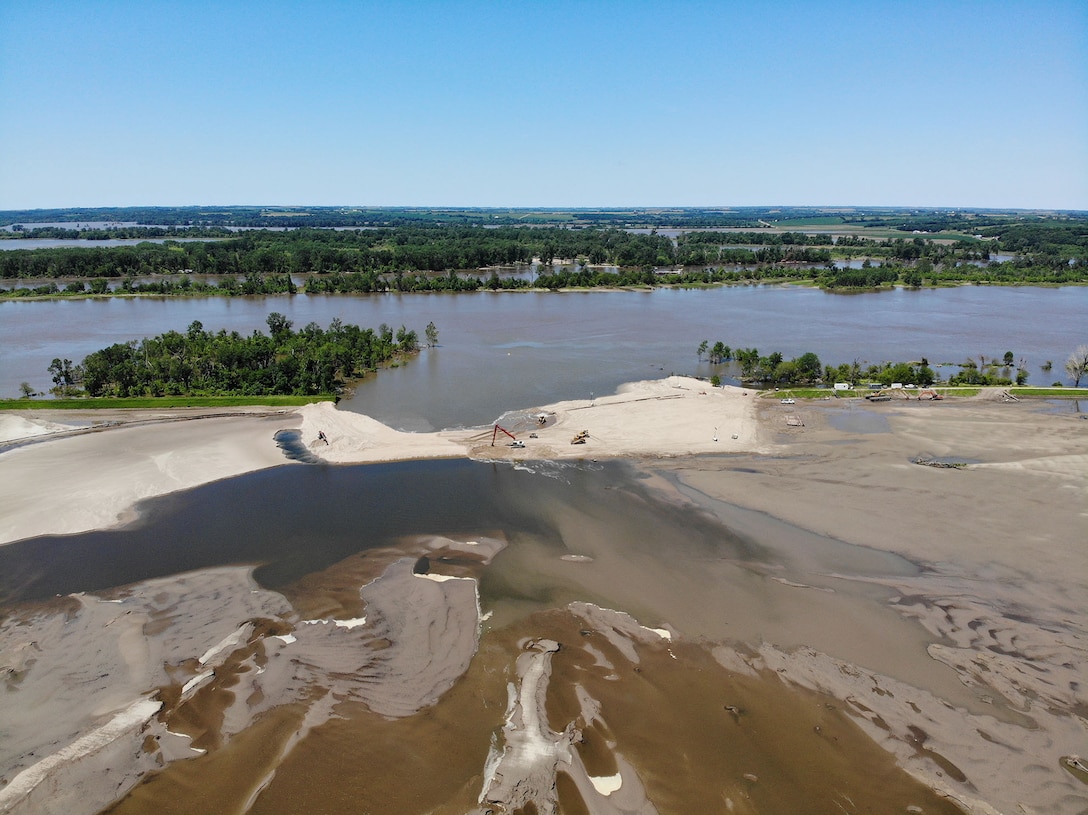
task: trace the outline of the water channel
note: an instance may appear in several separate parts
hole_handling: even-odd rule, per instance
[[[405,325],[421,334],[430,320],[439,328],[439,344],[401,367],[364,379],[344,405],[403,429],[420,430],[490,423],[505,411],[612,392],[620,383],[675,374],[729,374],[697,359],[696,350],[701,340],[782,353],[787,359],[812,350],[825,363],[929,360],[931,366],[1012,353],[1027,364],[1030,385],[1061,380],[1063,360],[1085,339],[1088,288],[989,287],[977,286],[841,295],[795,286],[737,286],[702,290],[658,289],[650,291],[510,292],[463,294],[310,295],[246,297],[68,299],[0,302],[0,396],[16,397],[24,380],[43,392],[51,383],[46,369],[55,356],[79,362],[89,353],[112,344],[185,329],[196,319],[208,330],[266,331],[265,319],[271,311],[285,313],[298,329],[312,321],[326,327],[334,318],[372,328]],[[1040,369],[1048,359],[1055,365],[1048,374]]]
[[[880,583],[918,579],[922,569],[896,554],[849,544],[719,500],[686,485],[681,474],[618,462],[539,462],[522,466],[463,460],[334,467],[285,455],[284,465],[146,501],[133,524],[74,535],[47,535],[0,546],[0,617],[38,599],[128,585],[133,596],[229,565],[253,565],[258,587],[296,592],[308,576],[349,568],[357,554],[394,545],[418,535],[500,535],[510,544],[480,578],[479,595],[489,631],[476,663],[495,658],[504,633],[577,599],[624,611],[646,626],[671,625],[685,638],[809,647],[946,698],[949,711],[977,704],[990,719],[994,707],[926,653],[933,635],[889,603],[895,593]],[[793,356],[812,350],[826,363],[929,359],[931,364],[1011,351],[1026,360],[1034,382],[1044,381],[1041,362],[1053,359],[1055,379],[1068,352],[1083,342],[1088,288],[959,288],[841,296],[799,287],[765,286],[701,290],[423,295],[67,299],[0,303],[0,394],[14,394],[23,379],[45,388],[49,361],[58,355],[77,360],[100,347],[186,327],[196,319],[212,330],[263,331],[268,313],[282,311],[297,327],[339,319],[369,327],[406,325],[421,333],[429,320],[439,327],[439,344],[400,367],[366,378],[341,408],[366,412],[394,426],[415,430],[489,423],[508,410],[609,392],[623,382],[681,373],[708,375],[715,370],[695,356],[702,339]],[[454,715],[438,705],[379,735],[369,718],[326,748],[328,727],[299,742],[293,754],[335,770],[337,788],[349,776],[384,807],[375,757],[406,750],[426,756],[435,739],[415,729],[420,722],[443,721],[461,750],[478,749],[480,759],[447,787],[479,789],[476,779],[495,725],[472,709],[455,710],[458,689],[490,688],[468,673],[450,693]],[[156,803],[132,799],[130,811],[162,811],[197,786],[246,795],[257,777],[300,778],[313,808],[313,775],[267,757],[242,735],[230,744],[242,757],[225,772],[195,761],[176,763],[136,791]],[[793,761],[814,751],[796,747],[829,725],[760,729],[760,749],[773,757],[757,773],[764,789],[793,789]],[[647,774],[672,756],[693,754],[716,763],[728,751],[655,738],[656,756],[640,765]],[[709,463],[723,481],[748,477],[747,461],[720,456]],[[828,777],[873,751],[868,743],[851,751],[837,743]],[[669,704],[664,721],[691,707],[690,697],[665,692],[642,711]],[[720,681],[709,676],[705,720],[724,715]],[[845,418],[852,433],[880,434],[887,428],[865,413]],[[273,787],[256,811],[296,811],[291,798]],[[687,683],[707,666],[680,650],[679,672]],[[504,673],[490,669],[500,682],[495,711],[502,711]],[[581,631],[570,642],[598,643],[593,631]],[[220,634],[192,647],[191,664]],[[355,799],[329,811],[359,811]],[[282,436],[278,444],[288,452],[298,439]],[[103,650],[96,640],[82,647],[93,653]],[[415,785],[424,772],[397,783]],[[110,633],[94,630],[110,648]],[[676,806],[661,811],[708,811]],[[80,692],[89,684],[73,673]]]

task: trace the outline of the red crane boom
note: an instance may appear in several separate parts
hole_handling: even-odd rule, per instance
[[[516,437],[506,429],[502,427],[497,424],[494,425],[493,435],[492,439],[491,446],[494,446],[499,430],[512,439],[516,441]]]

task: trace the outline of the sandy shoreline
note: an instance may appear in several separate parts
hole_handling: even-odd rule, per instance
[[[486,460],[638,459],[650,486],[682,509],[703,512],[773,552],[769,568],[726,559],[675,565],[671,582],[634,546],[612,550],[585,515],[562,515],[557,532],[578,547],[573,554],[541,563],[508,549],[507,576],[531,570],[662,615],[618,625],[615,612],[589,617],[574,603],[555,617],[514,626],[533,642],[567,641],[553,658],[550,644],[525,651],[510,675],[529,682],[501,720],[501,701],[486,708],[511,759],[561,732],[565,746],[547,753],[537,805],[545,807],[571,783],[593,813],[610,813],[667,782],[636,739],[589,749],[578,733],[621,733],[628,726],[607,712],[623,708],[610,691],[620,665],[646,660],[648,678],[712,659],[732,681],[771,682],[825,694],[918,781],[968,813],[1081,813],[1088,798],[1088,773],[1077,769],[1088,742],[1084,680],[1088,667],[1088,422],[1033,405],[974,400],[870,405],[859,399],[782,405],[738,388],[714,389],[696,379],[674,378],[632,384],[598,400],[564,402],[509,414],[501,420],[525,448],[489,428],[410,435],[326,404],[176,422],[177,414],[118,413],[101,432],[74,432],[86,413],[0,414],[0,446],[0,477],[5,504],[0,542],[105,527],[129,517],[135,501],[289,462],[272,436],[293,429],[306,450],[333,464],[464,457]],[[446,693],[489,696],[475,672],[501,675],[503,657],[477,627],[489,616],[469,579],[491,561],[456,566],[476,545],[445,540],[363,557],[367,568],[340,566],[296,589],[289,599],[255,587],[248,572],[234,568],[152,581],[120,601],[70,597],[61,617],[44,616],[33,645],[17,629],[0,627],[0,675],[38,677],[48,698],[50,665],[73,661],[74,643],[87,640],[87,675],[121,673],[90,696],[81,720],[46,715],[48,741],[37,748],[60,758],[35,770],[70,792],[91,784],[100,762],[125,763],[112,752],[72,763],[64,750],[109,726],[102,714],[112,711],[119,746],[152,732],[160,746],[140,756],[123,782],[131,785],[156,760],[190,756],[219,742],[193,734],[192,720],[223,721],[209,731],[244,741],[246,723],[280,703],[282,751],[273,768],[320,754],[295,747],[334,713],[330,694],[299,711],[295,688],[335,686],[323,674],[363,673],[364,686],[340,685],[340,696],[424,727],[408,713]],[[343,665],[326,636],[383,644],[382,671]],[[552,658],[567,675],[553,692],[579,695],[566,712],[530,704]],[[185,699],[166,696],[167,714],[148,713],[134,728],[124,716],[142,691],[170,682]],[[494,754],[482,755],[468,800],[502,798]],[[401,558],[440,550],[449,556],[430,580],[419,580]],[[393,596],[411,592],[420,616],[378,623],[398,607],[374,594],[383,584]],[[264,688],[217,714],[213,702],[219,682]],[[739,803],[760,774],[741,768],[722,797]],[[428,683],[410,703],[382,695],[417,675]],[[661,728],[685,714],[666,697],[652,697]],[[743,706],[719,701],[707,685],[712,707],[743,724]],[[302,656],[308,674],[276,665],[277,654]],[[454,648],[445,656],[424,632],[444,629]],[[172,630],[167,639],[145,633],[168,611]],[[920,466],[917,458],[963,462],[962,469]],[[907,558],[916,569],[883,568],[882,556]],[[32,719],[22,719],[27,752],[39,736]],[[324,626],[299,616],[308,606],[326,617]],[[675,641],[645,632],[665,621]],[[171,717],[189,726],[189,736],[171,735]],[[202,765],[176,761],[182,781]],[[271,774],[242,797],[257,801]],[[581,688],[591,666],[603,675]],[[692,672],[681,670],[670,682],[687,683]],[[814,550],[798,535],[824,539]],[[569,443],[586,430],[586,444]]]
[[[752,390],[732,388],[715,389],[696,379],[672,377],[665,380],[634,383],[598,400],[568,401],[524,411],[524,420],[509,428],[527,446],[515,449],[503,433],[492,446],[493,428],[427,433],[402,433],[366,416],[336,409],[330,402],[316,403],[293,410],[258,408],[234,411],[228,417],[215,410],[90,412],[41,410],[0,413],[0,481],[7,503],[0,524],[0,544],[44,534],[65,534],[105,527],[124,519],[137,501],[266,468],[290,463],[273,438],[279,430],[299,429],[302,443],[316,456],[335,465],[462,457],[485,459],[547,459],[686,456],[704,453],[753,451],[759,444]],[[571,438],[583,430],[590,431],[586,444],[570,445]],[[535,423],[539,412],[549,416],[544,427]]]

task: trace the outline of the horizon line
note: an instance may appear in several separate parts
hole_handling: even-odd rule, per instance
[[[563,212],[597,212],[713,210],[717,211],[795,209],[833,211],[866,210],[882,210],[1028,212],[1088,213],[1088,208],[1023,206],[858,204],[725,204],[703,205],[696,204],[608,205],[595,206],[499,205],[438,204],[434,205],[406,204],[306,204],[261,203],[194,203],[190,204],[145,204],[42,206],[0,208],[2,213],[77,210],[188,209],[219,208],[228,209],[257,208],[287,210],[327,209],[392,210],[413,210]]]

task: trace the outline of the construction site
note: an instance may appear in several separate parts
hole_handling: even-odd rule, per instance
[[[756,425],[748,419],[754,409],[756,391],[737,388],[714,388],[699,380],[686,377],[670,377],[665,380],[635,383],[615,394],[593,399],[564,402],[547,407],[507,412],[489,427],[473,429],[457,439],[473,458],[488,459],[613,457],[618,456],[673,456],[694,453],[727,452],[749,449],[756,437]]]

